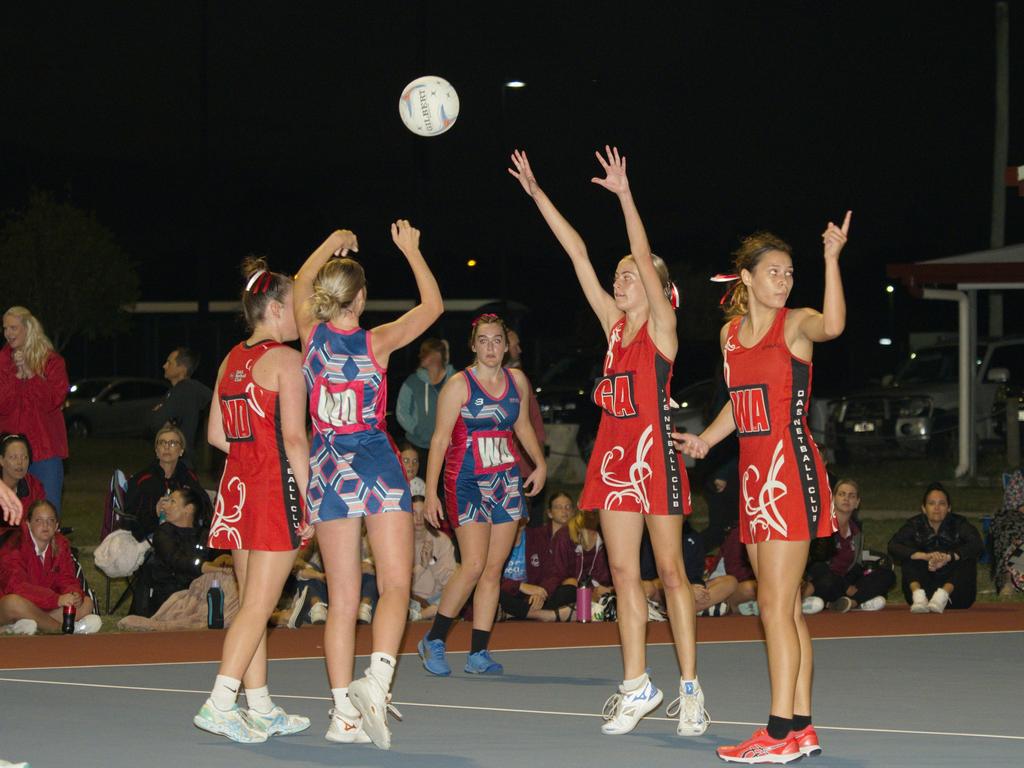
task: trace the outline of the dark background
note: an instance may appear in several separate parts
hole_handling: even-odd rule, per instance
[[[820,231],[852,208],[852,235],[842,261],[850,312],[846,334],[816,352],[816,384],[837,387],[891,371],[905,352],[908,331],[955,330],[955,309],[947,302],[916,302],[899,286],[889,308],[884,265],[987,249],[991,202],[995,4],[984,0],[954,2],[460,3],[225,3],[188,1],[4,4],[1,13],[0,209],[19,208],[35,186],[95,213],[139,264],[143,300],[234,299],[240,288],[237,265],[248,252],[267,253],[276,269],[292,271],[331,230],[346,226],[359,234],[373,298],[410,298],[415,284],[388,234],[389,221],[406,216],[423,231],[422,246],[447,298],[504,298],[530,307],[520,324],[534,369],[572,346],[604,346],[565,257],[530,202],[505,171],[511,147],[527,148],[540,182],[585,238],[599,273],[609,274],[628,247],[616,199],[588,181],[598,170],[592,150],[611,142],[628,155],[631,184],[655,250],[667,260],[684,289],[679,331],[687,342],[712,342],[720,319],[708,275],[725,269],[741,235],[768,228],[793,244],[798,277],[790,306],[821,305]],[[80,341],[66,349],[71,375],[114,373],[157,374],[166,351],[183,340],[205,349],[205,378],[241,330],[181,317],[134,335],[157,347],[141,356],[122,338],[119,356]],[[458,123],[444,136],[420,139],[401,126],[396,107],[403,85],[422,74],[438,74],[453,82],[462,100]],[[1024,4],[1011,5],[1011,164],[1024,163],[1020,115]],[[1024,200],[1007,190],[1007,243],[1022,240]],[[711,362],[678,358],[675,376],[684,381],[707,377]],[[455,318],[441,328],[461,350],[466,318]],[[1007,330],[1021,331],[1020,312],[1007,300]],[[520,91],[502,87],[512,77],[528,82]],[[879,348],[878,337],[892,334],[897,345]]]

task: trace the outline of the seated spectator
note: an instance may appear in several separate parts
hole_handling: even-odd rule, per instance
[[[746,548],[740,540],[739,527],[733,527],[726,535],[720,547],[721,561],[725,574],[734,577],[738,584],[727,600],[731,612],[737,612],[743,615],[759,615],[759,608],[757,602],[757,581]]]
[[[154,442],[155,461],[129,478],[126,499],[125,517],[131,521],[130,529],[137,540],[141,541],[152,537],[160,523],[165,511],[169,496],[174,491],[186,486],[207,497],[202,507],[196,511],[196,527],[205,528],[211,519],[209,498],[204,491],[196,474],[184,461],[185,439],[181,430],[171,425],[166,425],[159,429]]]
[[[19,497],[24,513],[32,503],[46,497],[42,483],[28,471],[31,460],[31,449],[27,439],[21,434],[5,434],[0,439],[0,480]]]
[[[173,593],[187,589],[193,580],[203,574],[209,573],[226,575],[231,573],[230,561],[219,559],[216,563],[209,561],[212,553],[206,548],[207,531],[195,525],[196,511],[202,507],[204,498],[208,499],[204,491],[185,486],[171,493],[163,505],[165,521],[159,525],[153,537],[153,552],[141,567],[133,591],[132,615],[151,617]]]
[[[580,586],[592,586],[592,600],[597,603],[603,596],[614,592],[607,556],[599,530],[598,514],[595,510],[579,511],[552,538],[553,559],[549,573],[542,585],[549,595],[556,594],[559,587],[570,587],[574,590]]]
[[[542,567],[542,552],[531,551],[531,544],[538,545],[544,553],[549,549],[549,543],[543,536],[544,526],[532,529],[527,528],[528,518],[521,518],[517,538],[505,566],[502,577],[499,604],[501,611],[510,618],[552,622],[569,621],[573,619],[576,596],[576,586],[569,584],[556,585]],[[529,530],[540,531],[542,536],[529,536]],[[553,590],[550,595],[544,583]],[[538,563],[533,568],[530,563]]]
[[[412,496],[412,504],[414,528],[413,569],[410,609],[410,620],[430,619],[435,616],[444,586],[456,568],[454,545],[449,537],[432,526],[426,524],[424,513],[425,498],[421,495],[417,494]],[[405,458],[405,451],[402,452],[403,463]]]
[[[92,601],[85,593],[77,576],[69,542],[59,531],[59,520],[56,508],[46,499],[34,502],[29,508],[21,529],[7,540],[0,553],[0,625],[13,625],[5,631],[20,634],[34,634],[37,630],[45,632],[60,632],[62,625],[64,606],[74,606],[76,617],[74,628],[75,634],[90,634],[98,631],[103,623],[95,613]]]
[[[864,562],[863,533],[857,514],[861,502],[858,483],[851,479],[840,479],[834,487],[833,499],[838,529],[831,537],[815,539],[811,542],[808,567],[802,595],[804,613],[817,613],[827,604],[833,611],[846,612],[857,607],[869,611],[880,610],[885,607],[887,594],[895,582],[895,575],[889,567],[875,567]]]
[[[992,526],[993,554],[993,579],[997,593],[1004,597],[1012,595],[1016,591],[1024,591],[1024,509],[1024,472],[1019,469],[1008,476],[1005,482],[1003,502],[1001,510],[995,515]]]
[[[951,511],[951,501],[947,490],[939,483],[933,483],[925,490],[920,513],[908,519],[889,541],[888,552],[901,565],[903,593],[912,613],[941,613],[947,608],[969,608],[976,598],[977,560],[984,549],[979,532],[966,518]]]
[[[304,623],[321,624],[326,623],[328,604],[327,582],[317,541],[314,537],[306,548],[300,549],[292,568],[292,574],[283,591],[283,595],[287,597],[288,607],[274,612],[269,623],[273,626],[285,626],[289,628],[300,628]]]
[[[406,479],[409,483],[412,497],[425,496],[425,481],[419,476],[420,466],[419,452],[410,442],[406,441],[401,444],[400,449],[400,457]]]
[[[695,600],[695,610],[698,615],[719,616],[728,614],[732,609],[727,601],[738,586],[736,578],[721,572],[705,577],[705,560],[704,533],[696,531],[687,519],[683,527],[683,544],[684,566]],[[641,545],[641,577],[647,599],[655,602],[660,615],[656,619],[649,607],[649,620],[664,620],[665,612],[664,592],[660,578],[657,573],[653,550],[648,532],[645,530]]]

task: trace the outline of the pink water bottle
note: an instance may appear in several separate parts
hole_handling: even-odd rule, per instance
[[[589,586],[578,586],[576,592],[576,614],[578,622],[587,623],[592,620],[592,588]]]

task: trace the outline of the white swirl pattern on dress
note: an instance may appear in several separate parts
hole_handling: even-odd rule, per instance
[[[653,425],[649,425],[641,435],[637,443],[635,461],[630,467],[628,480],[617,479],[607,471],[607,465],[611,462],[621,460],[625,454],[625,449],[620,446],[615,446],[604,455],[601,466],[601,478],[608,487],[623,489],[611,493],[607,496],[603,508],[611,509],[625,498],[633,499],[640,504],[642,513],[649,514],[650,507],[646,484],[654,472],[646,459],[653,446]]]
[[[760,488],[756,502],[748,491],[748,482],[756,483],[760,478],[760,473],[757,467],[751,463],[744,472],[742,486],[746,512],[749,517],[749,530],[752,541],[758,541],[758,530],[768,531],[764,541],[771,540],[773,531],[785,538],[788,534],[788,526],[786,520],[777,508],[777,502],[787,494],[788,490],[785,484],[777,479],[785,460],[783,453],[783,440],[780,439],[775,448],[767,476]]]
[[[250,407],[262,418],[266,418],[266,414],[259,404],[255,392],[255,386],[254,382],[249,382],[246,387],[245,390]]]
[[[246,485],[236,476],[228,481],[226,487],[230,490],[234,485],[238,485],[238,504],[234,506],[230,514],[225,514],[225,504],[223,494],[218,495],[215,511],[209,535],[211,540],[218,536],[223,535],[232,543],[232,549],[242,549],[242,542],[240,533],[235,525],[241,520],[246,494]]]

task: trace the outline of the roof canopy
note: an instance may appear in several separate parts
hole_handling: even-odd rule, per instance
[[[905,264],[888,264],[886,270],[889,277],[900,279],[909,292],[919,297],[924,286],[953,286],[965,290],[993,290],[1024,289],[1024,243],[1001,248]]]

